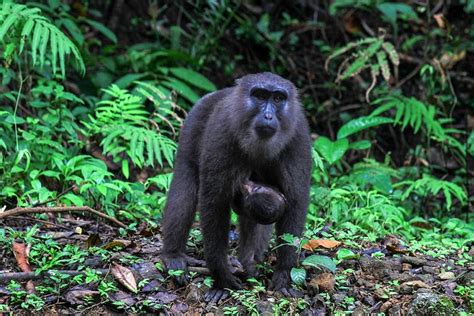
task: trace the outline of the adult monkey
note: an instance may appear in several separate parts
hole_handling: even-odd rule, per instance
[[[311,144],[308,125],[299,102],[296,88],[291,82],[271,73],[260,73],[246,76],[236,81],[235,87],[226,88],[207,95],[200,99],[188,115],[181,133],[173,177],[163,218],[163,234],[164,242],[162,257],[167,269],[185,270],[189,257],[185,255],[185,247],[196,210],[201,212],[201,227],[204,240],[205,259],[215,281],[214,288],[205,295],[206,300],[218,301],[225,293],[224,288],[238,289],[242,287],[240,280],[231,273],[227,255],[230,214],[230,207],[236,200],[242,184],[249,179],[275,187],[286,197],[287,205],[285,212],[276,223],[276,236],[286,233],[299,236],[303,230],[308,206],[311,166]],[[240,235],[239,258],[246,271],[254,271],[255,260],[261,260],[271,235],[272,225],[259,225],[252,217],[239,216]],[[297,257],[295,250],[289,246],[280,246],[277,251],[277,263],[272,280],[271,288],[287,295],[295,295],[290,289],[290,269],[296,265]],[[187,280],[185,274],[177,280],[183,283]]]

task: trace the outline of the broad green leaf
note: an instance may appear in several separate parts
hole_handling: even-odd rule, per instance
[[[72,193],[68,193],[62,197],[61,200],[65,199],[69,201],[75,206],[83,206],[84,204],[84,202],[81,197],[78,196]],[[69,204],[68,202],[67,204]]]
[[[306,276],[306,270],[301,268],[292,268],[290,274],[292,281],[297,285],[301,286],[304,284]]]
[[[142,78],[146,76],[146,74],[140,73],[136,74],[128,74],[123,76],[113,83],[115,85],[121,88],[125,88],[127,87],[133,82]]]
[[[314,144],[317,151],[331,164],[333,164],[341,159],[349,147],[349,142],[347,138],[337,140],[333,142],[328,137],[321,136],[316,140]]]
[[[337,134],[337,139],[343,139],[351,135],[363,130],[380,125],[389,123],[393,123],[393,119],[384,117],[379,117],[363,116],[365,117],[360,117],[352,120],[348,122],[340,128]]]
[[[342,248],[343,249],[339,249],[336,254],[337,259],[343,261],[341,260],[357,259],[361,256],[360,255],[355,253],[352,251],[348,249]]]
[[[175,67],[177,68],[170,68],[171,73],[180,79],[181,79],[197,87],[207,91],[212,91],[216,90],[216,86],[204,76],[192,70],[180,67]]]
[[[357,141],[352,143],[351,142],[349,148],[352,149],[358,150],[362,150],[369,149],[371,146],[371,142],[368,140],[359,140],[361,141]]]
[[[302,262],[303,265],[318,268],[325,268],[331,272],[335,272],[336,270],[336,265],[332,259],[326,256],[316,255],[312,255],[308,257]]]
[[[101,23],[93,20],[87,19],[83,20],[101,33],[115,44],[117,43],[117,38],[116,36],[108,27]]]
[[[177,91],[179,95],[187,99],[191,102],[194,103],[199,99],[199,95],[196,94],[196,92],[183,82],[179,80],[172,78],[168,78],[168,80],[161,83],[164,85],[168,87]]]

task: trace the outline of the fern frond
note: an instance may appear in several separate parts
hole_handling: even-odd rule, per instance
[[[451,209],[453,197],[459,201],[462,206],[467,202],[467,195],[464,189],[460,186],[450,181],[443,180],[437,179],[429,175],[424,174],[422,178],[415,181],[411,180],[403,181],[398,183],[393,186],[396,187],[400,187],[407,186],[402,194],[401,199],[406,199],[415,192],[422,196],[429,196],[427,195],[437,196],[441,191],[446,201],[446,207],[449,211]]]
[[[13,38],[17,30],[21,32],[19,54],[23,52],[27,42],[31,41],[31,53],[33,65],[38,64],[37,58],[39,58],[39,67],[43,67],[46,59],[46,53],[48,46],[51,53],[51,62],[54,74],[57,70],[57,55],[59,56],[61,73],[65,77],[66,70],[65,61],[66,57],[72,53],[78,65],[79,70],[85,74],[85,65],[78,49],[74,44],[64,33],[45,17],[41,15],[41,10],[38,8],[30,8],[25,5],[7,2],[4,2],[0,9],[0,38],[0,42],[6,38]]]

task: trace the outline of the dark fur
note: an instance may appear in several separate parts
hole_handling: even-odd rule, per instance
[[[257,181],[277,188],[286,198],[288,205],[285,212],[276,223],[276,233],[278,237],[285,233],[300,236],[304,227],[308,203],[311,167],[310,135],[307,122],[300,106],[296,89],[292,83],[270,72],[246,76],[237,81],[236,86],[209,94],[200,99],[189,114],[181,133],[174,174],[164,215],[163,227],[164,247],[162,256],[168,269],[186,269],[185,247],[196,210],[201,211],[201,225],[204,242],[205,259],[215,281],[214,285],[217,289],[241,287],[240,280],[231,273],[227,258],[230,209],[243,183],[251,176]],[[272,225],[260,225],[254,219],[240,215],[241,238],[239,248],[239,259],[249,273],[253,271],[255,262],[262,259],[272,232]],[[271,138],[263,139],[256,134],[255,125],[263,120],[261,110],[253,105],[250,90],[258,86],[271,91],[278,89],[285,91],[288,97],[286,106],[275,113],[279,123],[276,132]],[[278,247],[277,264],[272,281],[272,289],[277,290],[287,288],[290,283],[290,269],[295,266],[297,259],[295,249],[288,246]]]

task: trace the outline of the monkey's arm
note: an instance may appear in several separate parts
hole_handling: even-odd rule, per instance
[[[224,288],[239,289],[242,287],[240,280],[232,274],[227,258],[228,240],[230,221],[230,206],[232,199],[232,182],[235,174],[233,165],[228,158],[228,154],[225,147],[225,141],[221,139],[215,140],[211,138],[209,143],[206,143],[201,158],[202,163],[200,172],[199,195],[198,206],[201,213],[201,226],[204,242],[204,252],[207,265],[215,281],[213,290],[206,294],[206,300],[217,300],[222,297]],[[215,146],[210,150],[206,150],[206,146],[210,146]]]
[[[311,171],[311,157],[309,133],[302,131],[299,136],[299,141],[293,143],[291,147],[286,151],[281,159],[281,181],[283,193],[286,197],[288,204],[286,212],[276,224],[276,231],[278,239],[278,243],[282,244],[281,235],[287,233],[300,237],[304,228],[309,200],[309,195]],[[290,283],[290,270],[297,264],[297,255],[294,247],[288,246],[280,246],[277,251],[277,265],[272,280],[272,289],[276,290],[280,290],[283,294],[293,296],[292,292],[288,290]]]

